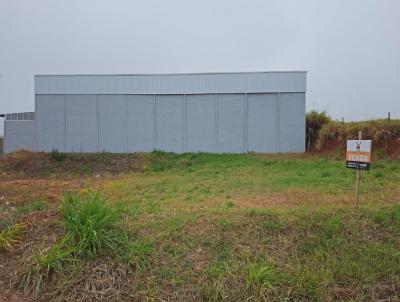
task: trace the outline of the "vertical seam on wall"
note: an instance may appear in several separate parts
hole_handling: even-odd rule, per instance
[[[304,125],[303,123],[304,127],[304,130],[303,135],[305,139],[306,137],[306,102],[307,92],[307,88],[306,91],[304,93],[304,112],[303,110],[304,118]],[[303,152],[306,152],[307,150],[306,141],[304,138],[303,142],[304,140]],[[307,78],[306,80],[306,86],[307,84]]]
[[[156,95],[154,92],[153,99],[153,115],[154,133],[154,146],[153,150],[157,150],[157,116],[156,99]]]
[[[215,118],[216,136],[216,152],[219,153],[219,114],[218,97],[218,93],[216,93],[215,96]]]
[[[248,151],[248,95],[246,92],[244,95],[244,113],[243,128],[244,134],[243,132],[244,139],[243,141],[244,153],[247,153]]]
[[[184,94],[183,97],[183,152],[186,152],[187,148],[187,109],[186,98],[186,94]]]
[[[280,112],[280,92],[278,92],[277,95],[277,113],[276,130],[276,152],[280,153],[280,123],[281,119]]]
[[[34,151],[37,152],[37,120],[37,96],[35,93],[34,102],[34,112],[35,110],[34,117],[34,147]],[[5,139],[4,138],[3,141],[3,145],[5,141]],[[5,134],[5,131],[4,132]]]
[[[127,96],[125,93],[124,98],[124,130],[124,151],[125,153],[129,152],[127,150]]]
[[[7,132],[7,121],[8,120],[4,119],[4,130],[3,145],[3,153],[8,153],[7,146],[7,140],[6,138],[8,137]]]
[[[67,109],[66,111],[67,105],[66,101],[66,97],[65,94],[63,98],[64,104],[64,151],[67,152]]]
[[[99,124],[100,126],[99,117],[99,95],[97,94],[96,104],[97,108],[97,150],[99,153],[100,149],[100,129]]]

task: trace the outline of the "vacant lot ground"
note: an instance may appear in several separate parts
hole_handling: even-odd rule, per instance
[[[343,160],[315,155],[225,155],[193,154],[175,155],[157,152],[147,155],[58,155],[54,159],[49,155],[20,155],[0,161],[0,228],[4,239],[14,225],[20,226],[21,230],[11,248],[0,251],[0,300],[18,301],[22,299],[85,301],[284,301],[375,301],[399,301],[400,295],[400,162],[380,160],[373,163],[371,171],[362,172],[361,206],[357,214],[353,210],[355,172],[345,168]],[[79,194],[63,196],[67,190]]]

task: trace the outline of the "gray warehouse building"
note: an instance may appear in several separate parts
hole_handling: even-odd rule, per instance
[[[257,152],[265,153],[284,152],[305,152],[305,112],[306,72],[248,72],[240,73],[171,74],[119,75],[36,75],[34,79],[35,93],[35,113],[6,114],[4,143],[5,153],[21,149],[50,152],[54,149],[65,152],[147,152],[155,150],[161,150],[179,153],[186,152],[236,153]]]

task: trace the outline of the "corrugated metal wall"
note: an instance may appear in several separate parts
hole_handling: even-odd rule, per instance
[[[155,150],[161,150],[180,153],[185,152],[207,152],[228,153],[261,152],[303,152],[305,131],[305,93],[255,93],[224,94],[132,95],[36,95],[37,139],[37,151],[50,151],[54,149],[67,152],[145,152]]]
[[[252,152],[303,152],[305,148],[305,106],[306,72],[248,72],[242,73],[172,74],[156,75],[43,75],[35,76],[35,121],[6,121],[5,140],[5,151],[9,152],[21,148],[48,152],[54,149],[67,152],[146,152],[154,150],[162,150],[174,152],[196,152],[237,153]],[[28,117],[33,118],[33,114],[10,114],[9,118]]]
[[[34,150],[35,125],[35,122],[32,120],[4,120],[4,153],[9,153],[15,151],[24,149],[25,150]]]
[[[18,113],[10,113],[5,115],[4,128],[4,132],[3,147],[4,153],[8,153],[22,149],[27,150],[34,150],[35,131],[34,112],[20,112]]]

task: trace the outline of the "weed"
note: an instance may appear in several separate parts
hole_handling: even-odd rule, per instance
[[[163,151],[156,150],[151,153],[150,164],[151,162],[151,170],[156,172],[160,172],[172,169],[173,168],[175,164],[175,160],[171,160],[176,158],[178,156],[172,153],[168,153]]]
[[[225,204],[227,208],[233,208],[235,205],[233,201],[229,200],[225,203]]]
[[[58,149],[53,149],[51,153],[51,158],[56,161],[60,162],[64,160],[66,158],[66,154],[57,150]]]
[[[39,293],[45,281],[49,279],[54,272],[59,273],[65,272],[64,265],[75,261],[72,255],[75,250],[74,247],[70,245],[71,235],[67,235],[49,248],[44,248],[44,242],[38,255],[34,256],[32,266],[27,269],[21,276],[19,287],[25,291],[32,291],[36,297]]]
[[[376,178],[380,178],[384,177],[384,174],[380,171],[375,171],[373,174],[374,177]]]
[[[206,269],[207,276],[208,281],[204,285],[203,289],[203,293],[205,297],[205,300],[210,301],[220,301],[224,299],[225,293],[225,289],[222,280],[224,275],[228,273],[231,269],[229,263],[225,261],[215,261],[210,264]]]
[[[160,205],[155,202],[156,201],[150,200],[147,204],[147,213],[151,214],[155,214],[161,211]]]
[[[332,174],[328,171],[325,171],[321,173],[321,177],[325,178],[326,177],[330,177],[331,175]]]
[[[271,166],[275,164],[277,162],[273,160],[264,160],[263,163],[263,165],[267,167],[267,166]]]
[[[247,208],[245,211],[246,215],[251,217],[260,216],[274,216],[274,214],[272,210],[264,208],[259,209],[257,208]]]
[[[341,231],[343,230],[343,225],[341,217],[331,217],[333,218],[328,218],[321,221],[321,224],[320,229],[323,233],[326,238],[332,238],[335,236],[340,236],[342,235]]]
[[[81,165],[79,169],[79,173],[83,175],[92,173],[92,169],[88,166],[84,164],[82,165]]]
[[[225,219],[220,219],[219,224],[219,225],[221,229],[221,230],[226,231],[227,231],[232,227],[232,223]]]
[[[14,224],[5,229],[1,231],[0,232],[0,250],[6,250],[11,251],[14,249],[14,245],[20,242],[21,242],[21,238],[24,233],[25,233],[26,229],[26,228],[25,224]]]
[[[390,228],[396,228],[400,231],[400,205],[395,205],[393,206],[379,209],[375,214],[375,221],[385,227]]]
[[[150,262],[150,258],[153,254],[154,250],[153,244],[151,242],[144,240],[138,239],[133,241],[129,240],[125,242],[125,251],[124,255],[122,259],[125,262],[129,264],[133,264],[137,271],[142,272],[149,266]]]
[[[255,263],[251,262],[247,264],[246,284],[247,288],[253,288],[259,286],[264,286],[271,287],[273,282],[276,282],[276,278],[275,274],[271,265],[267,263]]]
[[[251,216],[249,217],[253,217],[256,216],[257,212],[257,209],[253,208],[248,208],[250,209],[246,209],[246,215]]]
[[[33,201],[28,203],[22,206],[17,208],[18,213],[21,215],[32,212],[41,211],[48,209],[48,205],[45,201],[39,200],[35,200]]]
[[[183,226],[184,225],[184,221],[183,216],[177,215],[179,216],[172,217],[166,220],[165,223],[166,227],[169,232],[169,233],[174,234],[178,232]]]
[[[378,169],[376,168],[383,169],[386,167],[386,166],[385,162],[375,162],[371,165],[373,169]]]
[[[264,226],[266,230],[271,231],[279,231],[283,229],[284,228],[284,224],[281,222],[270,221],[266,221],[265,223],[264,221]]]
[[[107,247],[112,248],[113,242],[115,235],[113,228],[117,218],[116,212],[112,210],[104,198],[103,200],[98,193],[89,193],[85,198],[81,199],[77,194],[66,193],[62,202],[62,211],[66,230],[71,233],[72,238],[75,242],[77,249],[76,253],[80,256],[94,258],[98,250]]]

